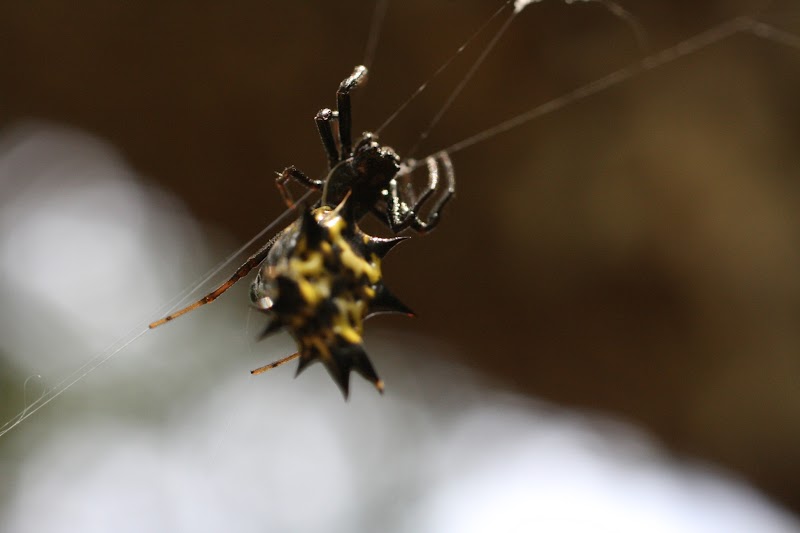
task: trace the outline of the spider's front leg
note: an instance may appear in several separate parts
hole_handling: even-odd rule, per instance
[[[455,195],[455,177],[452,163],[447,152],[441,152],[426,159],[426,164],[428,171],[428,183],[426,189],[418,196],[414,195],[410,182],[410,172],[397,177],[390,182],[386,194],[387,210],[386,215],[390,229],[396,233],[409,227],[422,234],[434,229],[440,220],[441,213],[449,200]],[[438,190],[444,189],[436,202],[431,208],[426,219],[420,218],[419,211],[423,206]],[[440,170],[439,160],[444,170],[444,176],[440,176]],[[398,183],[398,179],[403,179],[403,184]],[[407,201],[402,198],[403,194],[407,196]]]
[[[366,67],[360,65],[355,67],[352,75],[342,81],[337,92],[337,104],[339,127],[339,137],[341,149],[341,160],[352,157],[352,117],[351,110],[350,91],[365,84],[368,76],[368,71]]]
[[[289,166],[276,176],[276,185],[285,203],[290,209],[294,207],[294,199],[286,184],[292,179],[309,189],[317,190],[321,190],[324,184],[324,180],[316,180],[308,176],[293,166]]]
[[[352,156],[352,117],[350,96],[349,92],[367,82],[367,69],[363,66],[357,66],[352,75],[342,81],[337,91],[337,111],[326,108],[319,111],[315,117],[317,128],[328,158],[329,171],[339,162]],[[332,126],[332,121],[338,121],[339,142],[337,146]]]
[[[327,108],[324,108],[317,113],[315,120],[320,136],[328,158],[328,169],[332,170],[335,165],[340,161],[340,156],[333,133],[331,122],[338,119],[338,113],[334,112]]]

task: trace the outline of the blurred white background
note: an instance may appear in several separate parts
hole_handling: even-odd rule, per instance
[[[798,521],[737,478],[698,462],[669,456],[639,428],[589,412],[577,412],[509,393],[455,363],[454,349],[437,340],[392,332],[397,317],[378,318],[367,324],[366,346],[388,389],[383,398],[357,376],[347,403],[319,365],[294,380],[292,364],[254,378],[247,371],[291,352],[293,343],[285,336],[254,343],[261,322],[248,314],[245,287],[238,287],[218,302],[158,330],[147,333],[0,440],[0,530],[19,533],[180,531],[475,532],[798,532]],[[109,145],[82,132],[51,124],[22,122],[0,132],[0,349],[6,420],[140,322],[155,318],[151,313],[237,245],[213,228],[199,226],[176,199],[145,185]]]

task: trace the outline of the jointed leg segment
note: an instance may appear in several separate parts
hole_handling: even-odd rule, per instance
[[[257,266],[266,258],[276,239],[277,238],[273,238],[259,250],[245,261],[228,280],[213,291],[194,303],[180,310],[148,325],[150,329],[156,328],[201,306],[212,302],[225,292],[238,281],[248,274],[251,270]]]
[[[257,375],[266,372],[284,364],[299,357],[301,353],[296,352],[291,355],[253,370],[251,372],[252,375]]]
[[[339,136],[341,151],[341,160],[352,157],[352,134],[351,127],[352,123],[350,91],[366,83],[368,71],[365,66],[357,66],[354,70],[352,75],[342,81],[337,92],[337,105],[339,125]]]
[[[291,178],[308,189],[321,190],[324,184],[324,180],[316,180],[308,176],[293,166],[289,166],[276,176],[276,185],[284,201],[289,208],[293,208],[295,204],[291,193],[286,185]]]
[[[333,168],[340,160],[340,155],[337,148],[331,124],[331,120],[338,120],[338,113],[334,112],[327,108],[324,108],[317,113],[315,120],[320,136],[328,158],[328,162],[329,170]]]
[[[410,173],[399,177],[390,183],[389,196],[387,200],[387,211],[388,225],[393,232],[398,232],[409,227],[420,233],[425,233],[431,230],[438,224],[441,213],[447,203],[453,196],[455,192],[455,177],[451,160],[446,152],[441,152],[426,159],[426,164],[428,172],[428,185],[419,197],[413,194],[410,182]],[[421,219],[418,212],[437,190],[443,187],[444,191],[430,210],[426,220]],[[409,198],[408,202],[404,201],[401,197],[401,191]],[[440,177],[440,162],[444,172]]]

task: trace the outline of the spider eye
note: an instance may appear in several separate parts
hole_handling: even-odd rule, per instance
[[[365,132],[357,144],[354,151],[356,154],[360,153],[364,153],[377,152],[380,150],[380,145],[377,141],[377,137],[373,134],[369,132]]]
[[[380,153],[383,158],[390,159],[395,162],[400,163],[400,158],[391,147],[383,147]]]

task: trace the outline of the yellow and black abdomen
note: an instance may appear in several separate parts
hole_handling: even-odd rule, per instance
[[[362,233],[349,213],[345,201],[335,209],[326,206],[304,211],[300,218],[277,237],[251,288],[251,298],[254,305],[271,317],[262,337],[280,329],[286,329],[297,341],[300,359],[298,373],[314,361],[322,361],[346,397],[349,390],[349,374],[354,369],[382,391],[383,385],[362,346],[363,321],[372,314],[383,312],[413,313],[387,290],[383,283],[380,264],[383,256],[404,238],[381,239]]]

